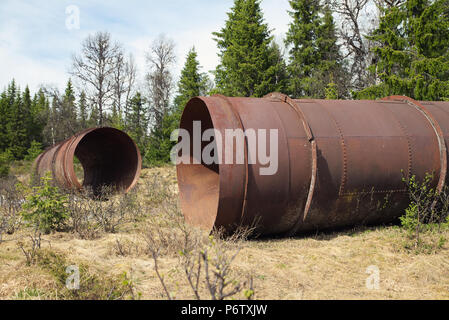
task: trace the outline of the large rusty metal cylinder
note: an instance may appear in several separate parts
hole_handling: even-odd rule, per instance
[[[188,155],[179,154],[179,159],[184,159],[177,167],[181,206],[184,216],[189,223],[206,229],[221,228],[231,232],[238,226],[258,223],[260,233],[266,235],[280,234],[288,235],[364,224],[368,225],[392,222],[403,214],[409,198],[402,178],[416,175],[417,179],[423,179],[427,173],[434,173],[433,185],[441,190],[446,180],[447,158],[446,144],[449,139],[449,102],[418,102],[406,97],[397,96],[375,101],[294,100],[278,93],[274,93],[262,98],[228,98],[223,96],[201,97],[194,98],[187,104],[181,120],[180,128],[190,133],[190,151]],[[201,123],[201,135],[210,129],[225,138],[226,130],[241,130],[246,133],[250,129],[266,134],[264,149],[269,150],[274,146],[268,135],[269,130],[277,130],[277,171],[273,174],[260,174],[267,163],[251,156],[252,147],[248,143],[248,134],[243,145],[236,142],[230,146],[216,141],[216,152],[221,155],[230,150],[245,155],[242,163],[230,163],[223,161],[216,163],[206,162],[195,155],[195,148],[205,149],[214,138],[204,139],[194,147],[199,135],[194,123]],[[256,148],[262,147],[259,140]]]
[[[119,192],[127,192],[135,186],[139,177],[141,168],[141,157],[139,149],[131,138],[125,133],[117,129],[104,127],[106,128],[94,128],[85,130],[66,140],[49,148],[36,159],[34,167],[38,176],[43,176],[47,171],[51,172],[54,180],[60,187],[71,190],[91,189],[96,195],[105,185]],[[75,173],[74,166],[74,156],[78,158],[83,168],[84,176],[82,184],[78,179]]]

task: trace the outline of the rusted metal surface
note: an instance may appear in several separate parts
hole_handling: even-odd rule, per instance
[[[129,192],[135,185],[139,177],[141,168],[141,157],[139,149],[131,138],[125,133],[117,129],[104,127],[105,128],[94,128],[85,130],[64,141],[49,148],[36,159],[34,165],[34,169],[38,176],[43,176],[46,172],[50,171],[56,184],[65,189],[72,190],[80,190],[84,188],[91,189],[96,195],[104,185],[120,192]],[[73,165],[75,155],[79,160],[84,170],[84,178],[82,182],[78,180]]]
[[[245,139],[245,164],[178,164],[177,169],[182,211],[187,221],[208,230],[223,228],[231,232],[239,225],[249,225],[258,220],[260,234],[281,234],[289,236],[305,232],[365,224],[388,223],[402,215],[408,203],[403,177],[413,175],[422,180],[427,173],[434,173],[434,186],[440,188],[446,183],[449,134],[449,102],[418,102],[406,97],[395,96],[376,101],[293,100],[280,93],[272,93],[263,98],[228,98],[220,96],[194,98],[187,104],[179,127],[191,132],[193,121],[201,121],[203,130],[214,128],[224,135],[225,129],[278,129],[278,156],[279,166],[276,174],[269,176],[260,175],[259,169],[264,166],[258,161],[254,164],[248,164],[248,145]]]

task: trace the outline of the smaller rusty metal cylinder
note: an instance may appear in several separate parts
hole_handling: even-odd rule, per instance
[[[104,128],[93,128],[82,131],[68,139],[47,149],[35,160],[34,169],[38,176],[43,176],[46,172],[50,171],[56,184],[62,188],[69,190],[91,189],[97,195],[105,185],[118,192],[128,192],[136,185],[141,171],[141,157],[140,152],[136,144],[126,133],[114,128],[102,127]],[[74,168],[74,159],[75,155],[79,160],[84,170],[84,178],[81,184],[77,177]]]

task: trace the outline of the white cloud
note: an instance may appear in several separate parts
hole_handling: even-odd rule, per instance
[[[58,61],[42,63],[31,58],[10,53],[10,52],[1,50],[0,53],[0,61],[6,61],[2,66],[0,74],[0,82],[2,85],[1,90],[13,79],[15,79],[16,83],[23,88],[28,85],[32,91],[36,92],[41,85],[49,85],[61,87],[67,82],[68,76],[65,70],[65,66]]]
[[[212,38],[212,32],[220,30],[224,25],[226,14],[233,4],[232,0],[209,1],[205,0],[182,1],[180,0],[150,1],[143,2],[134,0],[101,2],[80,0],[74,1],[36,1],[1,0],[0,5],[0,88],[4,87],[14,78],[22,87],[28,84],[34,91],[43,83],[55,83],[61,90],[69,77],[67,72],[70,66],[71,54],[79,50],[81,42],[88,34],[97,31],[110,31],[113,37],[123,43],[126,49],[134,55],[141,75],[145,72],[145,54],[155,37],[160,33],[164,33],[176,42],[177,63],[174,72],[178,76],[185,61],[186,53],[194,45],[204,72],[214,70],[218,62],[216,43]],[[288,29],[289,17],[286,11],[289,7],[288,0],[262,0],[262,7],[265,18],[277,40],[281,39]],[[65,27],[65,7],[73,4],[80,6],[81,30],[68,31]]]

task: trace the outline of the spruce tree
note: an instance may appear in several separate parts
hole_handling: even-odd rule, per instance
[[[234,5],[228,15],[228,19],[220,32],[214,32],[215,40],[220,51],[219,55],[220,62],[215,71],[216,92],[231,96],[250,96],[259,97],[273,91],[278,91],[280,86],[276,84],[275,72],[276,70],[275,60],[271,59],[272,55],[270,48],[270,44],[272,41],[271,31],[265,23],[259,0],[235,0]]]
[[[8,143],[7,128],[7,124],[9,119],[8,115],[9,109],[7,92],[3,91],[0,96],[0,153],[7,149]]]
[[[88,123],[87,104],[86,95],[84,91],[82,91],[79,97],[78,106],[78,121],[79,125],[82,130],[88,128]]]
[[[181,75],[180,79],[178,83],[178,93],[174,101],[176,111],[182,111],[188,101],[193,97],[202,95],[206,94],[208,78],[206,74],[200,72],[201,67],[199,62],[197,58],[197,53],[194,47],[187,53],[186,61],[183,70],[181,71]]]
[[[63,95],[62,103],[60,111],[60,118],[64,124],[65,130],[63,129],[66,138],[71,135],[76,133],[78,130],[76,106],[75,101],[76,101],[75,92],[71,80],[69,79],[66,87],[64,97]]]
[[[49,102],[42,89],[40,89],[36,95],[35,93],[33,100],[31,109],[32,121],[31,129],[30,134],[30,141],[35,141],[41,143],[44,141],[43,136],[43,131],[47,123],[47,120],[49,116]]]
[[[418,100],[442,100],[449,99],[449,25],[448,4],[447,0],[407,0],[402,4],[388,9],[384,9],[379,26],[369,37],[378,44],[373,50],[375,57],[375,63],[370,67],[370,71],[378,77],[380,83],[355,93],[355,97],[361,99],[373,99],[393,95],[405,95]]]
[[[348,74],[344,66],[344,60],[340,51],[340,47],[337,43],[338,39],[335,23],[330,9],[328,5],[321,8],[322,16],[321,22],[318,33],[319,35],[316,42],[319,49],[320,59],[316,73],[317,82],[319,83],[313,95],[318,98],[325,98],[326,94],[326,88],[334,86],[336,90],[335,94],[335,98],[342,98],[348,96],[348,85],[349,79]]]
[[[29,146],[27,142],[28,138],[27,133],[27,112],[24,107],[23,98],[20,93],[20,88],[16,92],[15,90],[16,95],[10,111],[10,114],[7,125],[8,141],[9,143],[8,150],[10,150],[14,158],[19,160],[23,159]]]
[[[275,87],[275,91],[285,92],[288,87],[288,76],[286,63],[284,59],[284,55],[279,45],[274,40],[270,45],[270,54],[269,58],[271,67],[270,68],[270,75],[272,72]]]
[[[319,0],[293,0],[289,2],[293,11],[289,11],[289,15],[293,18],[293,22],[290,23],[285,42],[288,47],[291,47],[289,51],[290,59],[288,67],[289,77],[289,94],[296,98],[309,95],[308,82],[315,68],[319,61],[315,40],[318,36],[318,29],[320,24],[319,11]]]
[[[100,116],[99,110],[98,110],[97,106],[93,105],[91,108],[88,121],[88,127],[98,127]]]
[[[33,125],[32,104],[31,94],[28,86],[27,85],[23,93],[22,98],[23,107],[22,109],[24,113],[24,118],[26,134],[26,147],[28,148],[30,147],[33,140],[31,135],[33,130]]]
[[[173,146],[173,142],[170,139],[174,125],[174,118],[167,115],[163,117],[161,127],[154,127],[150,134],[148,146],[144,157],[146,165],[161,165],[170,162],[170,153]]]
[[[127,120],[127,131],[131,138],[135,141],[139,148],[142,154],[144,154],[146,148],[147,140],[148,114],[148,110],[145,99],[144,99],[139,91],[134,96],[130,101],[130,113]]]
[[[16,91],[17,91],[16,87],[15,80],[13,79],[1,96],[0,105],[0,147],[2,152],[8,149],[10,145],[10,132],[11,128],[10,124],[13,113],[13,108],[16,97]]]
[[[9,150],[13,158],[21,160],[25,155],[27,150],[31,145],[33,141],[41,143],[43,139],[43,129],[45,125],[47,117],[48,101],[41,89],[32,99],[28,85],[22,93],[13,79],[5,91],[0,94],[0,152]]]
[[[71,81],[69,80],[63,95],[59,94],[56,90],[52,95],[52,104],[48,119],[49,121],[46,132],[47,143],[53,144],[66,139],[78,132],[79,128],[77,121],[75,97],[75,93]]]
[[[288,68],[289,82],[289,94],[296,98],[304,97],[317,98],[324,98],[326,95],[326,88],[331,81],[331,77],[335,78],[340,85],[340,95],[345,96],[344,81],[345,75],[342,58],[338,47],[334,21],[330,10],[328,6],[322,7],[319,0],[291,0],[290,5],[292,9],[289,13],[293,20],[290,24],[285,42],[286,46],[290,48],[289,53],[290,56]]]

